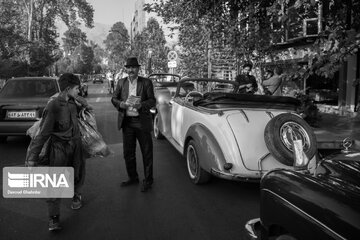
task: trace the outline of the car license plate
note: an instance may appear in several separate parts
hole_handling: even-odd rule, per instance
[[[29,119],[36,118],[36,112],[34,111],[8,111],[7,114],[7,118],[16,119]]]

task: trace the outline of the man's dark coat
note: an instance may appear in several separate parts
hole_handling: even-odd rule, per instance
[[[151,132],[153,127],[152,121],[152,117],[150,111],[150,109],[154,107],[156,103],[152,81],[149,79],[139,76],[137,80],[137,96],[141,96],[141,107],[139,110],[139,116],[141,125],[143,131]],[[120,130],[122,127],[124,116],[125,118],[126,110],[125,103],[129,95],[129,81],[127,77],[119,80],[112,98],[111,101],[114,106],[118,111],[118,129]]]

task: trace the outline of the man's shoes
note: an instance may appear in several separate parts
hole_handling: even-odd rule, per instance
[[[49,231],[57,231],[62,229],[61,225],[60,227],[60,222],[59,215],[55,215],[55,216],[50,217],[48,227]]]
[[[71,208],[74,210],[80,209],[82,206],[82,202],[81,195],[76,193],[75,193],[73,198],[72,201]]]
[[[152,180],[151,182],[144,180],[143,181],[141,188],[141,192],[147,192],[150,188],[151,190],[152,184]]]
[[[139,179],[137,178],[133,179],[130,179],[121,183],[122,188],[123,187],[132,185],[137,184],[139,183]]]

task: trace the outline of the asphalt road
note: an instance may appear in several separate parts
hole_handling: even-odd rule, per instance
[[[246,239],[244,225],[247,220],[259,216],[259,184],[254,184],[228,181],[214,178],[209,184],[197,186],[191,183],[187,176],[186,163],[180,154],[165,140],[154,140],[154,184],[152,190],[146,193],[140,192],[140,186],[120,187],[121,181],[127,178],[124,161],[122,157],[122,137],[116,126],[117,113],[110,103],[110,96],[107,92],[107,83],[94,85],[90,82],[88,101],[94,106],[99,130],[106,142],[114,152],[111,156],[104,158],[93,158],[87,160],[87,175],[83,191],[84,207],[78,211],[70,208],[71,199],[63,199],[61,207],[61,219],[64,230],[57,233],[50,233],[47,229],[48,218],[45,200],[41,199],[10,199],[0,198],[0,239],[103,239],[146,240],[223,240]],[[0,166],[22,166],[29,140],[25,137],[9,137],[8,142],[0,145]],[[139,148],[137,152],[139,176],[143,177],[141,154]]]

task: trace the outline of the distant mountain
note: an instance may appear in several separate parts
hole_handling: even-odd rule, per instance
[[[93,28],[87,28],[84,26],[80,26],[81,30],[86,33],[87,37],[87,39],[93,41],[99,45],[100,46],[104,48],[105,46],[103,42],[106,38],[111,28],[111,25],[104,24],[95,22]],[[64,32],[68,30],[67,26],[63,23],[61,22],[57,24],[57,29],[59,34],[59,38],[57,39],[60,44],[62,44],[62,40]]]

